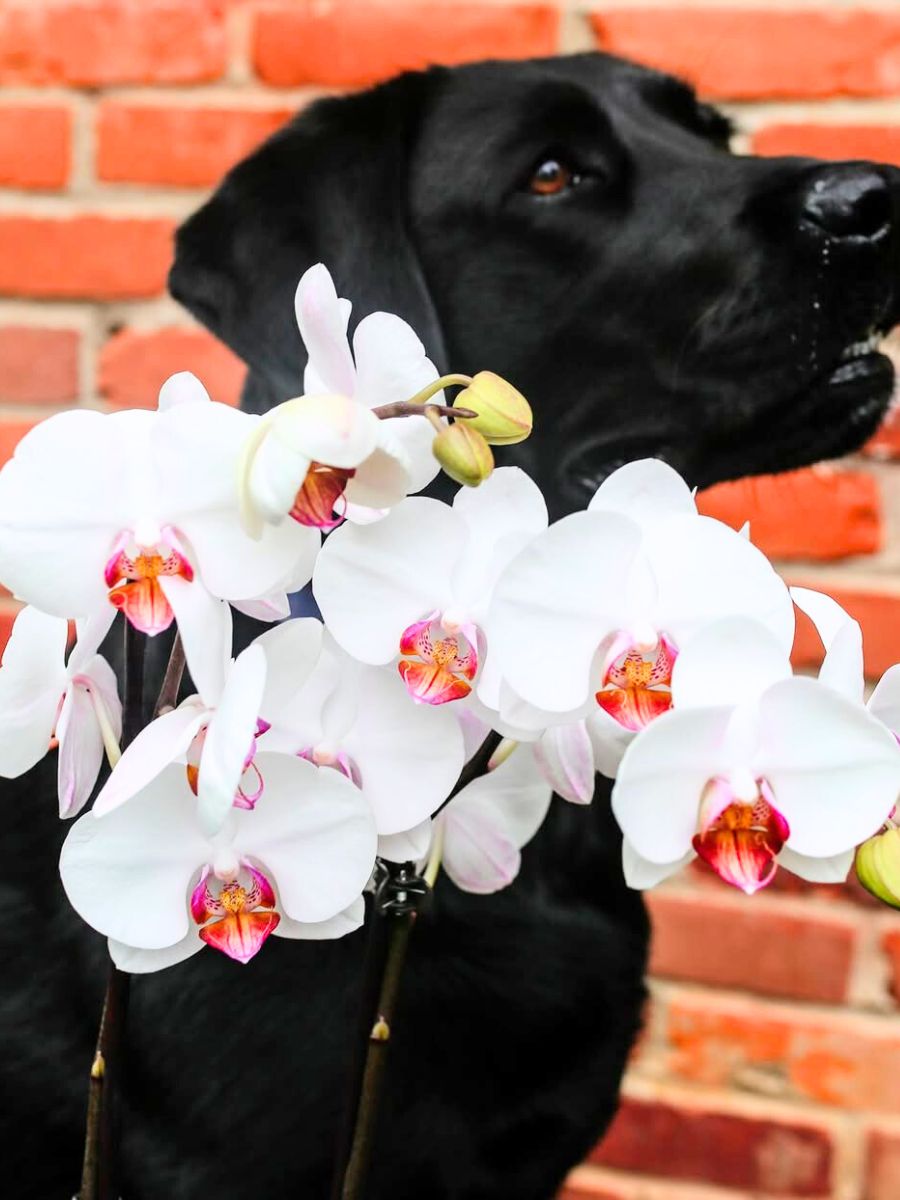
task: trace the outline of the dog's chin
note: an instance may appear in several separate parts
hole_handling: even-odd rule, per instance
[[[751,475],[779,473],[848,454],[860,448],[877,430],[895,395],[895,368],[888,356],[863,346],[845,351],[836,367],[775,407],[770,407],[752,424],[716,438],[705,435],[690,441],[669,431],[648,432],[583,442],[560,460],[557,477],[558,491],[563,506],[568,512],[585,506],[605,478],[624,463],[647,457],[661,458],[679,470],[692,486],[703,487]]]

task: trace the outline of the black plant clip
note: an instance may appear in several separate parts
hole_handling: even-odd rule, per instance
[[[429,886],[417,870],[413,862],[396,864],[378,858],[376,868],[375,909],[381,917],[405,917],[417,913],[430,892]]]

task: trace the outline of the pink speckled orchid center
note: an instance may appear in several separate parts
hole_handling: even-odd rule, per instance
[[[627,730],[638,731],[671,707],[672,701],[670,688],[673,668],[677,653],[674,643],[664,634],[658,638],[636,641],[630,634],[622,633],[615,638],[608,654],[601,690],[596,693],[596,700],[599,706]]]
[[[273,887],[263,872],[245,862],[224,868],[217,874],[212,867],[205,867],[191,895],[190,906],[192,918],[200,928],[199,935],[204,942],[235,960],[245,964],[258,953],[264,943],[280,922],[280,915],[274,911],[276,900]]]
[[[150,523],[138,525],[135,529],[122,531],[116,539],[104,571],[110,603],[122,611],[135,628],[151,636],[158,634],[170,626],[174,618],[173,610],[160,583],[160,578],[178,576],[189,582],[193,581],[194,573],[177,532],[170,526],[160,528]]]
[[[450,614],[432,614],[404,630],[400,640],[401,658],[398,669],[409,693],[417,702],[436,705],[463,698],[471,692],[471,682],[478,670],[477,629],[473,624],[457,622]]]
[[[707,784],[701,800],[698,832],[693,839],[693,849],[725,881],[750,895],[768,885],[774,877],[777,869],[776,858],[791,833],[787,821],[775,807],[773,793],[765,780],[753,778],[742,779],[715,778]]]

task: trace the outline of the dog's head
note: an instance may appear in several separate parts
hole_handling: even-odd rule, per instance
[[[251,367],[245,403],[261,410],[300,391],[304,353],[293,319],[292,293],[303,270],[320,259],[330,266],[340,293],[353,299],[356,319],[377,308],[397,312],[414,325],[437,364],[455,371],[495,370],[525,390],[535,409],[536,436],[514,452],[543,487],[556,513],[585,502],[605,474],[621,461],[649,455],[665,457],[694,484],[797,466],[853,450],[875,430],[893,392],[893,368],[872,342],[900,318],[900,171],[882,165],[731,156],[728,122],[673,78],[598,54],[518,63],[489,63],[406,75],[368,92],[318,102],[232,171],[209,203],[180,229],[171,281],[172,293],[241,355]]]

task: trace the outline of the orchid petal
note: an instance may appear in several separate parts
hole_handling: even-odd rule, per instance
[[[443,814],[438,820],[444,822],[446,827],[442,864],[447,874],[461,890],[475,894],[492,894],[510,885],[519,873],[521,862],[520,849],[502,826],[496,825],[485,815],[476,810],[466,809],[459,812]]]
[[[286,755],[259,753],[255,761],[267,784],[253,812],[234,810],[236,833],[244,852],[260,861],[275,880],[285,914],[295,920],[309,922],[328,920],[347,907],[361,894],[374,866],[376,835],[372,815],[362,793],[338,771],[321,770],[300,759]]]
[[[697,511],[693,493],[677,471],[661,460],[643,459],[626,464],[612,473],[600,486],[588,506],[588,511],[617,512],[628,517],[645,528],[654,522],[678,515],[696,516]]]
[[[586,727],[591,740],[596,770],[607,778],[615,779],[623,756],[627,748],[636,736],[634,732],[625,728],[616,720],[598,707],[587,719]]]
[[[267,623],[281,622],[287,620],[291,612],[289,596],[283,591],[279,591],[253,600],[235,601],[230,602],[233,608],[252,619]]]
[[[497,656],[503,674],[514,691],[530,703],[555,713],[577,708],[588,696],[591,684],[591,668],[599,644],[618,624],[615,614],[621,609],[621,582],[634,558],[639,540],[637,524],[617,514],[578,513],[564,518],[532,540],[512,561],[496,583],[487,623],[491,652]]]
[[[159,392],[157,410],[162,412],[183,404],[207,404],[211,402],[208,392],[202,383],[195,375],[188,371],[183,371],[171,375],[163,384]]]
[[[431,843],[432,829],[432,822],[429,818],[411,829],[402,832],[388,835],[379,835],[377,849],[378,857],[394,863],[421,862],[427,854]]]
[[[115,620],[116,610],[111,604],[105,604],[101,609],[87,617],[76,622],[76,641],[68,658],[67,671],[70,677],[79,672],[88,660],[93,659]]]
[[[192,925],[185,937],[170,946],[157,949],[142,949],[130,946],[111,938],[107,940],[110,957],[118,969],[129,974],[148,974],[175,965],[186,960],[204,948],[205,943],[201,940],[198,929]]]
[[[363,925],[365,918],[365,904],[364,899],[361,894],[356,900],[341,912],[327,920],[319,922],[299,922],[283,916],[274,932],[276,936],[299,940],[324,940],[337,939],[355,931]]]
[[[314,593],[328,627],[337,642],[356,659],[372,664],[384,664],[396,658],[403,630],[447,603],[451,594],[452,569],[465,547],[465,525],[448,506],[431,499],[417,498],[406,501],[380,523],[361,528],[346,524],[333,532],[319,556],[314,573]]]
[[[647,890],[653,888],[688,865],[696,856],[692,849],[678,859],[667,863],[655,863],[642,857],[626,837],[622,845],[622,859],[625,881],[628,887],[638,890]]]
[[[381,436],[381,423],[370,410],[347,394],[302,396],[279,406],[269,414],[270,428],[269,437],[280,440],[296,453],[307,456],[313,461],[336,468],[356,469],[375,451]]]
[[[809,882],[831,884],[839,884],[845,882],[853,863],[855,851],[852,847],[841,853],[828,857],[809,857],[798,853],[786,845],[778,855],[778,865]]]
[[[190,699],[177,708],[151,721],[128,746],[97,797],[91,813],[97,818],[103,818],[140,793],[170,764],[182,758],[196,735],[209,717],[208,710]]]
[[[868,704],[869,712],[896,735],[900,734],[900,664],[893,666],[886,671],[872,693]]]
[[[309,268],[300,279],[295,296],[295,313],[300,332],[308,354],[309,367],[328,390],[351,397],[355,391],[356,374],[347,338],[347,323],[330,274],[325,266],[320,263]]]
[[[204,830],[211,836],[221,829],[233,805],[254,737],[266,680],[266,656],[259,644],[251,644],[234,662],[219,702],[209,721],[201,757],[198,781],[198,814]]]
[[[736,616],[715,621],[698,632],[681,647],[672,672],[672,698],[675,709],[718,707],[752,701],[775,683],[791,677],[792,672],[787,652],[777,639],[765,626],[754,620]]]
[[[596,776],[592,744],[584,720],[573,724],[549,728],[534,745],[534,755],[544,778],[558,795],[571,802],[579,804],[589,804],[593,798]]]
[[[394,442],[388,422],[379,422],[382,429],[379,445],[358,468],[345,489],[346,502],[360,508],[379,510],[392,508],[406,496],[410,486],[410,475],[407,469],[405,451]]]
[[[266,663],[266,679],[259,714],[271,723],[281,721],[284,713],[294,698],[305,686],[320,659],[323,643],[323,625],[317,618],[295,618],[268,630],[255,639],[254,644],[264,652]]]
[[[303,484],[312,462],[311,455],[298,450],[280,437],[270,427],[253,454],[246,483],[253,506],[265,520],[277,524],[283,520],[291,510],[298,492]]]
[[[29,770],[47,753],[59,705],[67,685],[64,658],[68,626],[64,619],[47,615],[27,606],[17,616],[4,653],[0,673],[0,777],[15,778]]]
[[[697,827],[698,811],[704,788],[710,779],[727,772],[730,762],[723,747],[731,715],[730,708],[670,710],[644,729],[627,748],[620,764],[612,794],[613,812],[623,832],[640,856],[658,864],[672,863],[687,854]]]
[[[59,814],[62,819],[73,816],[84,807],[97,780],[103,760],[104,748],[102,735],[90,696],[82,686],[72,685],[68,691],[57,722],[57,735],[59,743],[58,766],[58,786]]]
[[[176,576],[160,577],[160,584],[175,614],[184,649],[188,669],[195,688],[209,708],[215,706],[222,693],[231,652],[232,630],[232,618],[228,604],[213,597],[198,580],[188,581]]]
[[[423,822],[443,803],[456,782],[464,764],[463,737],[456,719],[450,709],[411,704],[401,679],[392,672],[374,668],[364,668],[359,672],[358,693],[362,698],[355,721],[343,740],[343,748],[359,767],[362,790],[374,813],[377,831],[380,835],[400,833]]]
[[[825,655],[819,674],[819,681],[860,704],[864,695],[864,674],[862,632],[858,623],[831,597],[809,589],[794,587],[789,590],[793,601],[812,621],[825,647]]]
[[[768,781],[778,807],[790,826],[790,848],[803,855],[824,858],[840,854],[875,833],[890,813],[900,792],[900,748],[891,734],[866,711],[833,690],[810,678],[794,678],[775,685],[763,695],[759,706],[760,744],[753,771]]]
[[[60,869],[64,889],[74,908],[91,927],[127,945],[145,949],[161,949],[184,939],[189,929],[187,894],[192,876],[209,855],[209,846],[196,820],[192,795],[188,789],[183,766],[169,765],[130,803],[99,819],[90,812],[80,817],[71,829],[62,850]]]

